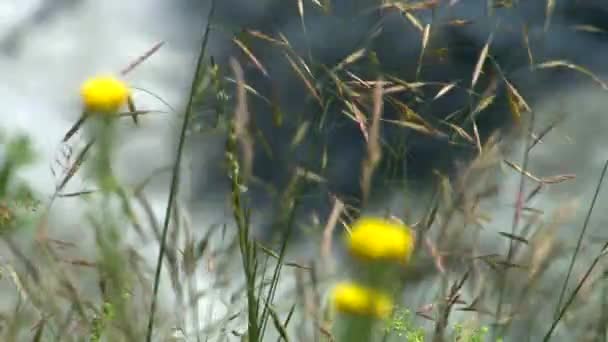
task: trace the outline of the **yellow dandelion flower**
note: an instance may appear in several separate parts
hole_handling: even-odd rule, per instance
[[[391,313],[393,305],[391,298],[386,294],[373,289],[364,287],[360,285],[351,283],[341,283],[334,288],[332,294],[332,301],[335,308],[340,312],[363,316],[371,316],[379,318],[385,318]]]
[[[127,101],[130,93],[128,87],[121,81],[111,76],[98,76],[89,79],[81,86],[81,95],[84,107],[86,112],[109,113],[116,113]]]
[[[351,233],[347,238],[347,242],[348,248],[351,254],[362,259],[373,260],[396,260],[402,262],[407,262],[412,254],[414,246],[414,239],[411,229],[407,226],[392,220],[370,217],[360,219],[353,224]]]

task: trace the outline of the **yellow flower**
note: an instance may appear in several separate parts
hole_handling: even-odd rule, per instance
[[[391,298],[387,294],[352,283],[341,283],[334,288],[332,294],[332,301],[335,308],[340,312],[363,316],[371,316],[379,318],[385,318],[391,313],[393,305]]]
[[[86,81],[81,88],[81,95],[84,107],[86,112],[110,113],[114,113],[118,111],[122,105],[126,103],[130,94],[128,87],[121,81],[111,76],[97,76]]]
[[[347,238],[347,242],[348,248],[351,254],[362,259],[373,260],[396,260],[404,263],[408,261],[413,251],[414,245],[412,230],[407,226],[392,220],[378,218],[368,217],[360,219],[353,224],[351,233]]]

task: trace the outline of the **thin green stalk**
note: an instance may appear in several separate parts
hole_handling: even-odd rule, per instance
[[[595,206],[596,202],[598,198],[602,183],[605,177],[606,172],[608,168],[608,159],[604,166],[590,206],[584,221],[584,223],[577,242],[574,254],[573,254],[563,286],[561,291],[559,297],[554,318],[556,318],[559,314],[562,301],[566,291],[573,268],[579,253],[583,238],[587,229],[591,215]]]
[[[266,300],[267,302],[262,313],[261,320],[261,339],[263,338],[268,318],[269,311],[269,306],[271,305],[274,298],[285,256],[289,239],[293,230],[295,217],[295,213],[297,206],[297,198],[294,197],[289,206],[289,216],[285,234],[282,242],[278,260],[276,261],[276,265],[271,283]],[[296,183],[298,178],[296,176]]]
[[[238,150],[237,143],[236,124],[233,118],[230,125],[230,130],[226,144],[226,158],[229,168],[229,176],[231,180],[231,194],[232,198],[233,215],[237,225],[238,233],[238,240],[246,283],[248,318],[248,340],[254,342],[258,342],[260,334],[258,316],[259,302],[256,293],[256,285],[255,283],[257,271],[256,251],[255,247],[251,242],[249,232],[249,214],[243,205],[241,196],[242,188],[242,176],[237,154]]]
[[[550,341],[551,336],[557,325],[564,315],[567,310],[586,281],[597,264],[603,256],[607,254],[608,250],[608,243],[605,243],[600,252],[596,257],[570,296],[564,306],[559,313],[557,317],[553,322],[550,328],[543,339],[544,342]]]
[[[533,145],[532,135],[533,137],[535,118],[535,113],[531,112],[530,122],[526,136],[523,157],[522,170],[520,176],[519,187],[516,196],[515,210],[514,211],[512,225],[511,234],[515,235],[518,228],[525,197],[524,193],[525,185],[525,173],[528,167],[530,150],[529,146]],[[513,257],[514,251],[513,239],[509,239],[509,246],[505,266],[502,273],[499,276],[500,280],[499,285],[499,296],[495,316],[497,327],[500,327],[500,321],[502,313],[502,308],[506,286],[506,278],[511,266],[511,261]]]
[[[179,173],[186,135],[187,128],[192,114],[192,107],[193,100],[197,87],[200,82],[201,72],[210,30],[212,18],[215,6],[215,1],[212,1],[204,33],[190,92],[183,122],[181,129],[178,143],[176,160],[173,166],[171,182],[168,201],[165,214],[165,218],[160,243],[160,249],[157,261],[152,299],[148,324],[146,341],[151,342],[159,286],[162,267],[162,260],[165,253],[165,247],[172,207],[178,188]]]

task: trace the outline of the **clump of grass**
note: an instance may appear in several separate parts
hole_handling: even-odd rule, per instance
[[[412,319],[412,315],[410,310],[405,308],[399,308],[394,311],[392,317],[387,322],[386,332],[388,333],[387,339],[394,335],[399,338],[403,338],[407,341],[416,342],[424,342],[425,338],[425,332],[423,328],[416,326]]]
[[[466,327],[461,324],[457,324],[454,326],[455,334],[455,341],[472,342],[481,342],[486,340],[485,337],[489,332],[489,328],[484,326],[482,327]]]

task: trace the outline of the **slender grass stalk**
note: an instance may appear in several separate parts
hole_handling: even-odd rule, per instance
[[[189,94],[188,103],[185,111],[185,115],[181,129],[178,143],[176,160],[173,166],[169,197],[166,209],[160,244],[160,249],[157,261],[152,298],[151,302],[150,313],[148,324],[146,341],[151,342],[159,286],[162,267],[162,261],[165,251],[165,247],[172,207],[178,188],[179,174],[185,141],[187,128],[192,115],[193,99],[200,81],[205,54],[211,25],[211,21],[215,6],[215,1],[211,1],[211,6],[208,16],[195,71]]]
[[[598,198],[602,183],[605,177],[606,172],[608,168],[608,162],[607,160],[604,166],[600,177],[590,206],[584,221],[575,249],[575,251],[572,257],[565,280],[560,293],[558,301],[554,318],[557,318],[560,312],[560,308],[569,282],[574,265],[579,254],[580,248],[582,244],[583,238],[587,229],[591,215],[595,206],[596,202]]]
[[[604,256],[608,253],[608,242],[603,245],[603,246],[600,252],[593,261],[580,281],[566,302],[564,306],[559,313],[557,317],[553,322],[550,328],[546,334],[543,339],[544,342],[549,341],[550,338],[557,325],[564,315],[567,310],[574,300],[576,296],[584,284],[599,261]]]
[[[535,116],[534,112],[531,112],[530,121],[526,136],[523,156],[522,171],[520,175],[519,186],[516,196],[516,201],[511,230],[511,234],[515,236],[518,227],[524,202],[525,175],[529,161],[530,147],[533,142],[532,136],[534,131]],[[499,276],[499,296],[495,316],[496,321],[497,319],[497,326],[500,326],[500,317],[502,313],[502,307],[504,299],[504,293],[506,289],[506,279],[514,252],[513,239],[509,239],[509,244],[505,266],[502,273]]]
[[[268,291],[267,300],[266,298],[267,304],[265,306],[261,316],[261,340],[263,339],[266,326],[268,320],[269,308],[274,298],[279,280],[289,239],[293,230],[296,209],[297,207],[297,201],[294,194],[293,200],[290,200],[289,211],[289,216],[286,229],[281,246],[281,247],[274,271],[270,287]]]
[[[238,239],[246,285],[248,318],[248,340],[254,342],[260,341],[260,322],[258,318],[259,308],[259,295],[256,295],[256,279],[258,271],[257,249],[250,237],[250,229],[249,212],[244,203],[241,194],[251,169],[252,151],[251,144],[247,130],[247,114],[243,70],[235,59],[231,59],[231,65],[237,79],[237,102],[234,115],[230,120],[229,133],[226,142],[225,155],[229,171],[228,175],[231,185],[231,202],[238,233]],[[243,150],[243,164],[239,159],[239,143]]]

